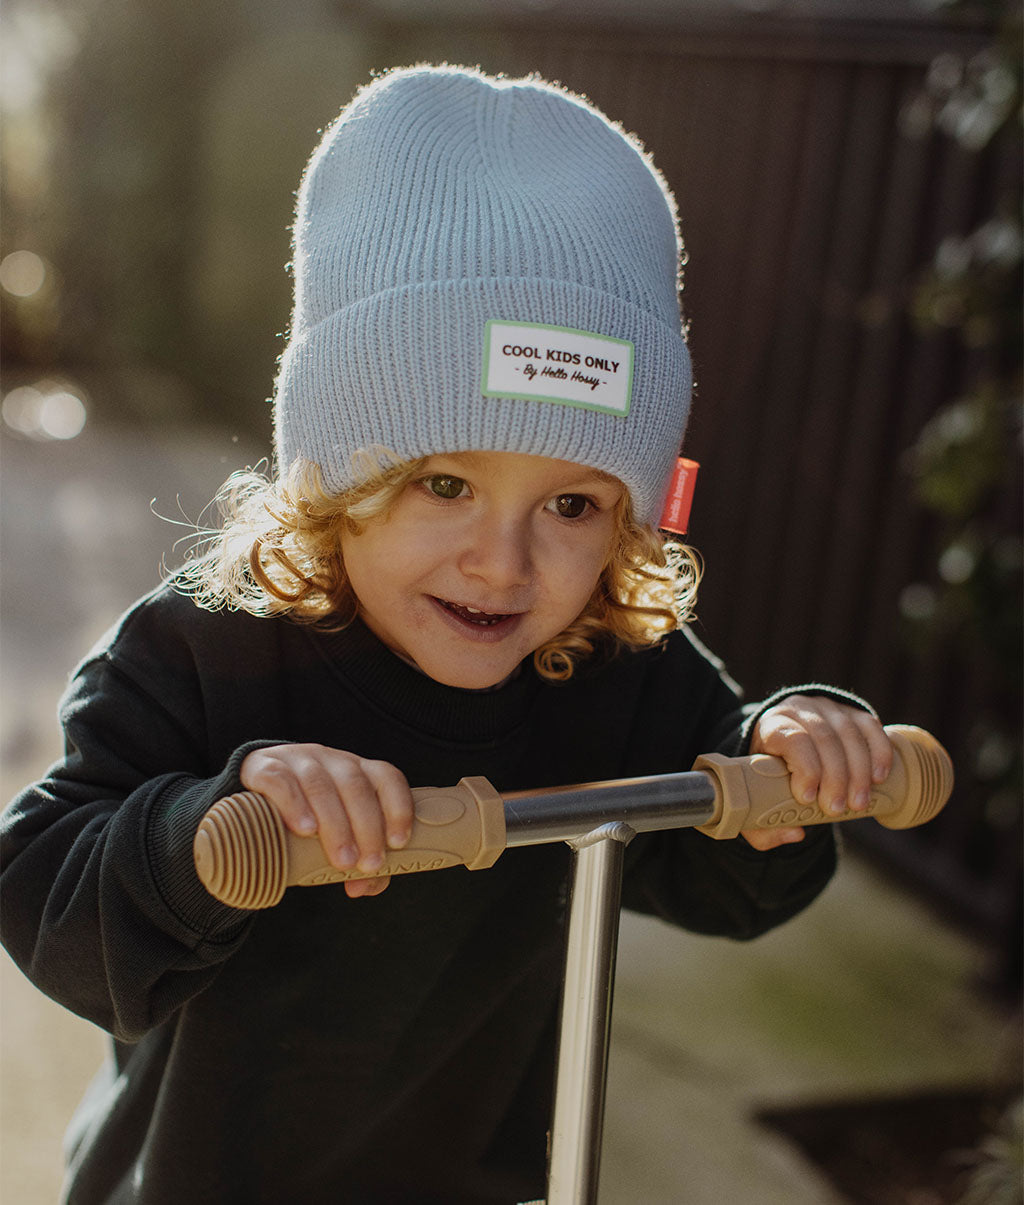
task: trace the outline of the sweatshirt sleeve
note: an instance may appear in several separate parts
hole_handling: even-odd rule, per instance
[[[753,849],[742,837],[719,842],[691,828],[636,837],[627,850],[623,894],[624,906],[659,917],[693,931],[747,941],[793,918],[818,896],[836,872],[838,845],[836,825],[808,826],[803,842],[764,852]],[[682,669],[685,679],[686,714],[678,718],[672,739],[663,717],[659,717],[662,743],[674,739],[687,749],[684,769],[702,752],[718,752],[728,756],[746,756],[758,718],[769,708],[792,694],[826,695],[844,703],[872,711],[869,705],[855,695],[817,682],[781,689],[759,704],[741,705],[739,691],[717,660],[690,635],[690,651]]]
[[[623,889],[623,905],[635,911],[653,915],[693,932],[745,941],[761,935],[797,915],[821,893],[835,872],[838,848],[832,825],[808,829],[804,841],[765,852],[757,851],[741,838],[717,842],[692,828],[664,834],[652,841],[637,837],[627,851],[627,871]]]
[[[211,774],[204,740],[202,699],[195,684],[168,691],[104,650],[91,657],[77,672],[60,706],[67,752],[44,779],[21,792],[0,818],[0,886],[3,892],[2,938],[12,957],[38,987],[60,1003],[126,1041],[136,1040],[210,983],[221,964],[243,939],[254,914],[229,908],[208,895],[197,878],[192,861],[192,840],[201,817],[218,798],[239,789],[238,769],[248,749],[243,746]]]

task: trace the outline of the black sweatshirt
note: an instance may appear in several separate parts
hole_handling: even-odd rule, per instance
[[[209,613],[166,586],[138,603],[78,669],[62,704],[67,756],[11,803],[2,820],[3,943],[43,992],[113,1034],[112,1059],[91,1088],[71,1127],[68,1201],[76,1205],[129,1202],[163,1205],[513,1202],[542,1196],[568,855],[563,844],[509,849],[492,869],[400,876],[378,897],[349,900],[342,885],[289,889],[278,906],[258,913],[233,910],[210,897],[195,875],[191,846],[200,818],[219,797],[239,789],[240,761],[260,743],[316,742],[395,763],[413,785],[449,785],[465,775],[483,775],[500,791],[688,769],[701,751],[743,752],[751,721],[721,667],[684,631],[643,652],[594,657],[567,684],[544,683],[528,664],[502,688],[479,693],[439,685],[390,652],[359,622],[341,633],[235,612]],[[800,844],[761,854],[742,840],[716,842],[691,829],[636,837],[628,847],[623,904],[702,933],[749,939],[794,915],[816,896],[834,871],[832,827],[822,825]]]

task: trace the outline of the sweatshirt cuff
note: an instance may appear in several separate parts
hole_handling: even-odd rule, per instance
[[[193,849],[196,832],[204,816],[218,800],[245,789],[240,778],[240,768],[245,757],[254,750],[287,742],[265,740],[248,743],[234,752],[221,774],[212,779],[198,781],[173,775],[152,803],[146,825],[146,851],[153,879],[164,903],[182,925],[200,940],[221,944],[235,940],[253,915],[253,911],[227,906],[209,893],[199,878],[195,867]]]

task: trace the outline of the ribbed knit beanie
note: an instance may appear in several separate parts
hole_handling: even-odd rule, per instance
[[[673,197],[640,146],[583,99],[535,78],[512,80],[461,68],[417,67],[392,71],[362,89],[327,131],[308,165],[300,187],[294,232],[295,301],[289,341],[281,361],[275,396],[275,446],[279,472],[301,459],[319,464],[327,489],[338,493],[360,482],[367,469],[356,453],[384,449],[402,459],[468,450],[530,453],[584,464],[612,473],[628,486],[639,521],[655,522],[686,424],[692,375],[677,302],[680,247]]]

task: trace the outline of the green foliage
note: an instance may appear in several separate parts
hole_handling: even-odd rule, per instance
[[[970,1168],[964,1193],[958,1198],[957,1205],[1022,1205],[1024,1199],[1024,1101],[1018,1100],[1007,1112],[994,1130],[965,1160]]]
[[[1019,411],[1005,391],[995,382],[987,381],[979,384],[973,394],[957,400],[939,412],[922,430],[909,458],[910,467],[916,479],[918,496],[927,507],[954,523],[967,523],[984,509],[995,494],[1010,487],[1015,466],[1012,454],[1020,439]]]
[[[1020,172],[1017,157],[1021,85],[1016,39],[1004,34],[968,63],[936,60],[928,77],[925,106],[936,128],[959,141],[967,154],[988,151],[997,163],[1010,166],[989,198],[990,212],[969,232],[944,238],[916,291],[911,311],[923,329],[957,339],[972,369],[967,387],[924,426],[906,460],[921,505],[936,516],[938,534],[933,582],[917,584],[904,593],[904,609],[916,647],[925,655],[943,657],[956,647],[987,686],[988,698],[971,735],[974,778],[987,801],[983,815],[994,829],[1008,829],[1019,823],[1022,768],[1020,744],[1022,637],[1021,442],[1021,279],[1022,253]]]

